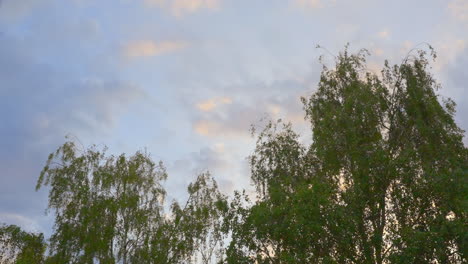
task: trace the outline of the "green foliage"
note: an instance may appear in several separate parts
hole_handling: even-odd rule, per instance
[[[95,259],[102,263],[128,262],[135,252],[145,241],[149,225],[160,225],[162,220],[162,203],[165,193],[159,182],[167,178],[162,164],[155,165],[144,153],[137,153],[128,159],[123,155],[117,157],[111,156],[106,158],[104,153],[92,148],[79,153],[74,144],[69,142],[58,149],[55,153],[50,155],[46,165],[39,178],[37,188],[44,184],[50,185],[49,206],[55,212],[55,232],[51,238],[50,250],[54,258],[54,262],[61,263],[92,263]]]
[[[172,214],[168,216],[163,227],[152,231],[152,235],[148,241],[147,249],[143,250],[142,258],[135,259],[133,263],[180,263],[193,262],[210,263],[216,259],[221,259],[223,254],[223,243],[224,235],[221,231],[222,218],[225,206],[226,198],[219,192],[216,181],[207,173],[203,173],[198,176],[195,182],[191,183],[188,187],[189,198],[183,208],[176,202],[172,203],[171,208]]]
[[[175,201],[172,205],[172,214],[164,213],[165,191],[161,183],[168,177],[162,163],[155,164],[146,153],[139,152],[128,158],[124,155],[116,156],[106,156],[105,151],[99,151],[92,147],[84,151],[78,150],[73,142],[67,142],[50,156],[38,180],[37,189],[45,185],[50,185],[49,207],[55,213],[55,222],[54,233],[50,239],[50,257],[47,263],[178,263],[190,260],[197,251],[205,258],[211,258],[216,246],[221,244],[221,234],[218,230],[220,213],[216,205],[225,199],[219,192],[215,181],[207,174],[200,175],[194,183],[189,186],[189,198],[185,207],[181,208]],[[205,240],[209,235],[213,237],[209,240]]]
[[[351,55],[346,50],[337,57],[335,69],[323,68],[317,91],[309,98],[303,98],[306,117],[312,123],[313,143],[307,147],[299,143],[298,136],[288,123],[278,130],[279,124],[270,124],[258,136],[256,151],[250,158],[253,181],[257,189],[258,198],[251,206],[245,197],[237,193],[230,207],[232,239],[227,251],[227,263],[372,263],[461,263],[468,258],[467,245],[467,150],[462,142],[463,132],[453,121],[455,105],[449,99],[442,105],[436,92],[439,87],[429,71],[425,52],[420,50],[416,56],[408,56],[401,65],[390,67],[387,62],[379,76],[366,71],[366,50]]]
[[[2,224],[0,227],[0,263],[5,264],[41,264],[44,260],[44,254],[47,247],[42,234],[28,233],[20,229],[20,227],[13,225],[6,225]]]

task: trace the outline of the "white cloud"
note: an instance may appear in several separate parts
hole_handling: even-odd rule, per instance
[[[36,8],[45,3],[50,2],[50,0],[0,0],[0,19],[15,20],[22,18],[26,16],[32,12]]]
[[[269,112],[273,115],[278,115],[281,111],[282,110],[281,106],[280,106],[276,104],[272,104],[268,106],[268,108]]]
[[[445,68],[449,64],[455,61],[460,54],[466,49],[467,45],[467,40],[460,39],[453,37],[448,37],[443,40],[435,42],[434,47],[438,55],[437,59],[435,63],[435,69],[439,71]]]
[[[174,52],[182,49],[186,47],[188,43],[176,41],[167,41],[157,42],[150,40],[138,40],[128,43],[124,48],[124,54],[128,57],[132,58],[137,57],[148,57],[162,55],[168,53]]]
[[[300,7],[307,8],[313,8],[311,9],[322,8],[323,6],[321,0],[295,0],[296,5]]]
[[[223,153],[225,151],[225,147],[224,143],[217,143],[215,144],[213,149],[218,153]]]
[[[382,56],[384,54],[384,50],[381,48],[375,48],[371,51],[373,51],[373,55],[374,54],[377,56]]]
[[[149,6],[153,6],[162,7],[166,4],[166,0],[144,0],[144,3]]]
[[[264,125],[264,121],[271,119],[281,119],[292,122],[299,127],[306,125],[308,128],[308,123],[304,121],[304,115],[298,94],[289,94],[288,96],[280,97],[273,96],[255,100],[251,102],[237,102],[230,105],[217,111],[206,111],[198,113],[192,124],[193,131],[198,135],[217,140],[237,140],[250,138],[249,130],[253,124],[257,129],[261,130]]]
[[[332,6],[336,4],[336,0],[293,0],[294,5],[301,8],[308,9],[318,9],[323,8],[327,5],[331,5]]]
[[[167,9],[175,16],[179,17],[187,14],[194,13],[201,10],[205,9],[210,10],[215,10],[219,8],[220,4],[220,0],[144,0],[145,4],[149,6]]]
[[[221,126],[223,125],[219,123],[214,121],[204,120],[200,120],[195,122],[193,126],[196,133],[203,136],[213,136],[217,134],[222,130]]]
[[[461,21],[468,21],[468,1],[466,0],[453,0],[455,1],[451,1],[448,5],[448,8],[453,16],[457,19]]]
[[[232,99],[228,97],[222,97],[220,98],[215,98],[203,101],[196,104],[196,106],[199,110],[207,112],[210,111],[214,110],[217,107],[224,104],[230,104],[232,103]]]
[[[13,213],[0,213],[0,223],[6,223],[7,225],[12,224],[20,226],[23,229],[27,231],[31,231],[36,232],[40,230],[42,230],[41,229],[37,222],[31,219],[21,215]]]
[[[383,30],[377,33],[378,37],[382,38],[383,39],[389,39],[390,35],[390,32],[389,31],[385,29],[386,30]]]
[[[121,114],[127,110],[129,105],[138,101],[142,102],[149,97],[145,91],[138,86],[128,82],[120,81],[112,81],[95,78],[82,80],[80,87],[84,94],[76,97],[74,105],[71,105],[71,111],[70,115],[76,119],[74,121],[86,126],[94,131],[106,130],[114,126]]]
[[[359,32],[360,28],[358,25],[350,23],[342,23],[344,24],[339,24],[336,28],[336,34],[343,37],[343,39],[351,39]]]
[[[206,100],[208,101],[204,101],[197,104],[196,106],[199,110],[204,111],[209,111],[213,110],[216,106],[216,102],[215,104],[214,100]]]

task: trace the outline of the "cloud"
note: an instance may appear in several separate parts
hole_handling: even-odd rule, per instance
[[[315,9],[318,8],[322,8],[323,6],[323,2],[322,4],[321,0],[295,0],[296,5],[300,6],[298,7],[309,8]]]
[[[208,136],[213,133],[217,125],[216,123],[204,120],[199,120],[194,123],[193,127],[196,133],[203,136]]]
[[[5,20],[14,21],[20,19],[30,14],[33,10],[41,5],[48,3],[51,0],[0,0],[0,20],[7,19]]]
[[[192,153],[192,159],[196,165],[196,170],[204,171],[207,170],[222,170],[229,167],[228,162],[223,157],[223,152],[219,150],[219,146],[213,148],[205,147],[201,149],[198,153]]]
[[[468,145],[468,137],[466,137],[466,132],[468,129],[468,115],[466,114],[468,111],[468,103],[466,99],[468,98],[468,88],[467,90],[468,77],[466,74],[466,70],[468,67],[468,48],[459,54],[454,61],[449,64],[446,68],[444,72],[446,76],[446,80],[443,84],[444,88],[440,92],[451,98],[457,103],[457,108],[456,106],[457,113],[455,117],[456,122],[461,128],[465,130],[465,134],[464,141],[465,145]]]
[[[377,47],[373,49],[372,52],[374,54],[377,56],[382,56],[384,54],[384,50],[381,48],[377,48]]]
[[[216,143],[214,146],[214,150],[219,153],[224,153],[225,151],[225,144],[223,143]]]
[[[182,49],[186,47],[188,43],[176,41],[167,41],[157,42],[150,40],[138,40],[127,44],[124,48],[124,54],[128,57],[132,58],[139,57],[148,57],[161,55],[177,51]]]
[[[336,26],[336,33],[338,36],[342,36],[345,39],[351,39],[357,34],[358,34],[361,27],[355,24],[347,23],[343,23]]]
[[[191,13],[195,12],[200,9],[215,9],[219,7],[219,1],[217,0],[174,0],[172,3],[172,7],[171,7],[175,15],[181,15],[185,13]]]
[[[210,10],[215,10],[219,8],[220,4],[220,0],[143,0],[149,6],[153,6],[166,9],[170,11],[173,15],[178,17],[205,9]]]
[[[209,171],[218,183],[221,191],[227,194],[231,194],[238,185],[243,186],[248,178],[248,169],[245,168],[245,157],[240,158],[234,154],[233,148],[228,148],[231,150],[226,152],[224,143],[216,143],[209,146],[202,147],[195,151],[189,152],[171,163],[167,167],[169,176],[165,186],[168,192],[169,200],[175,199],[181,201],[188,195],[181,186],[186,186],[195,179],[198,174]],[[238,177],[233,177],[234,174]]]
[[[379,32],[378,31],[377,36],[383,39],[389,39],[390,35],[390,32],[387,30],[383,30]]]
[[[210,112],[196,118],[193,122],[193,128],[195,133],[204,137],[224,139],[238,139],[250,137],[249,129],[251,125],[257,123],[258,120],[265,116],[265,110],[264,105],[257,105],[258,108],[248,105],[242,104],[233,104],[223,111]]]
[[[235,189],[244,188],[250,189],[249,185],[250,168],[246,158],[251,152],[254,147],[255,140],[249,131],[252,125],[256,131],[261,131],[269,120],[283,119],[286,123],[291,121],[295,130],[301,134],[300,141],[305,144],[310,144],[310,124],[304,120],[304,113],[300,99],[300,95],[309,96],[309,73],[298,80],[294,79],[278,80],[271,83],[260,83],[250,80],[245,80],[243,84],[238,84],[225,88],[224,94],[235,93],[226,97],[230,103],[221,107],[215,106],[222,98],[215,98],[201,102],[205,103],[210,106],[210,111],[198,111],[191,113],[192,127],[194,133],[200,137],[196,141],[207,141],[210,147],[201,149],[190,158],[191,168],[198,168],[197,172],[209,169],[217,179],[222,190],[229,194]]]
[[[224,104],[230,104],[232,103],[232,99],[228,97],[222,97],[220,98],[215,98],[203,101],[196,104],[196,106],[199,110],[204,111],[211,111],[215,109],[217,107]]]
[[[224,115],[229,117],[224,118],[220,116],[211,116],[203,119],[203,118],[194,121],[193,126],[194,132],[199,135],[211,138],[238,138],[249,137],[249,131],[250,125],[254,124],[258,120],[263,116],[257,114],[257,112],[252,109],[247,108],[245,109],[238,109],[234,115],[228,113]]]
[[[405,56],[409,51],[415,47],[415,45],[412,41],[406,40],[402,43],[400,50],[400,54],[403,56]]]
[[[204,101],[197,104],[196,107],[200,110],[205,111],[209,111],[213,110],[216,106],[216,102],[215,104],[214,100],[207,100],[209,101]]]
[[[76,118],[75,122],[86,125],[94,130],[106,129],[113,126],[125,107],[137,101],[141,101],[148,97],[145,91],[138,86],[129,82],[118,80],[106,80],[99,78],[94,78],[81,81],[76,87],[82,90],[82,94],[77,96],[74,103],[71,104],[71,117]]]
[[[336,4],[336,0],[292,0],[294,5],[297,7],[307,9],[318,9],[323,8],[326,6],[333,6]]]
[[[454,0],[449,3],[447,7],[453,16],[460,21],[468,21],[468,1],[464,0]]]
[[[237,140],[250,138],[250,129],[252,125],[258,129],[264,126],[264,121],[271,119],[282,119],[286,121],[300,126],[305,124],[300,95],[295,93],[285,95],[281,97],[271,96],[257,99],[251,102],[240,102],[233,103],[218,111],[201,112],[201,115],[196,116],[193,122],[193,129],[196,134],[213,139],[224,139]]]
[[[140,87],[128,81],[96,73],[84,72],[84,75],[98,76],[85,78],[75,72],[74,65],[82,63],[82,60],[70,60],[74,63],[60,64],[47,64],[29,52],[31,44],[29,39],[19,38],[4,33],[0,37],[1,46],[0,53],[0,79],[3,83],[0,87],[0,118],[2,122],[0,129],[0,167],[3,171],[0,175],[0,221],[7,221],[12,224],[19,224],[36,228],[36,220],[40,221],[47,203],[47,193],[34,191],[35,182],[48,154],[63,142],[65,135],[70,133],[83,140],[94,139],[109,133],[132,103],[144,101],[148,96]],[[43,222],[41,231],[47,231],[50,227],[49,222]],[[56,56],[64,55],[59,50]]]
[[[245,188],[249,181],[250,169],[246,156],[235,153],[239,150],[232,146],[236,142],[230,142],[228,147],[229,151],[226,151],[226,147],[224,143],[216,143],[207,147],[202,147],[199,151],[190,153],[186,159],[190,159],[191,169],[194,175],[208,170],[211,172],[213,177],[218,181],[221,191],[227,194],[231,194],[235,189],[239,189],[240,187]],[[252,146],[246,142],[241,146],[249,145],[248,149]]]
[[[10,213],[1,213],[0,211],[0,223],[5,223],[9,224],[14,223],[14,224],[19,226],[24,230],[31,232],[36,232],[41,231],[39,224],[35,221],[31,219],[18,214]]]
[[[437,59],[435,62],[435,69],[439,71],[443,70],[446,66],[456,60],[459,56],[461,54],[466,50],[467,45],[467,41],[453,36],[446,36],[441,40],[434,43],[434,47],[438,55]]]
[[[195,122],[193,126],[196,133],[203,136],[213,136],[223,134],[223,130],[226,131],[228,130],[224,130],[221,123],[215,121],[205,120],[199,120]]]

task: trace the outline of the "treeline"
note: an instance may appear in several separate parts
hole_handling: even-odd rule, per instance
[[[202,173],[188,188],[188,199],[183,205],[173,201],[168,207],[165,191],[162,184],[167,177],[163,164],[153,162],[147,153],[139,152],[132,156],[112,156],[94,146],[84,149],[69,141],[50,155],[37,183],[37,189],[46,186],[49,190],[49,208],[56,218],[53,233],[46,243],[41,234],[29,234],[14,226],[0,227],[0,263],[285,263],[466,263],[468,256],[468,230],[467,226],[468,198],[468,152],[463,143],[464,132],[454,122],[455,102],[438,96],[439,85],[431,74],[426,52],[419,50],[407,56],[401,64],[392,66],[386,63],[379,74],[370,73],[366,67],[366,50],[350,55],[346,49],[336,59],[336,66],[330,69],[324,66],[316,91],[308,98],[302,98],[306,118],[310,121],[313,136],[311,145],[302,145],[289,123],[271,122],[257,135],[256,151],[250,156],[251,178],[257,192],[257,197],[249,197],[243,192],[235,192],[233,196],[226,196],[219,191],[216,183],[209,173]]]

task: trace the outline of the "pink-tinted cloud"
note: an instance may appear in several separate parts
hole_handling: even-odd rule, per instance
[[[187,43],[178,41],[167,41],[157,42],[150,40],[136,40],[138,41],[133,41],[127,44],[124,48],[124,52],[125,56],[132,58],[137,57],[149,57],[161,55],[174,52],[183,49],[187,46]]]
[[[293,4],[297,7],[307,9],[318,9],[323,8],[326,6],[334,5],[336,2],[336,0],[293,0]]]
[[[468,1],[464,0],[453,0],[455,1],[451,1],[448,5],[448,8],[453,16],[457,19],[461,21],[468,21]]]
[[[149,6],[161,8],[168,10],[175,16],[182,16],[186,14],[194,13],[201,10],[215,10],[219,8],[220,4],[220,0],[144,0],[145,4]]]
[[[196,104],[197,109],[202,110],[200,111],[208,112],[214,110],[215,108],[225,104],[230,104],[232,103],[232,99],[228,97],[223,97],[219,98],[216,98],[210,99],[200,102]]]

